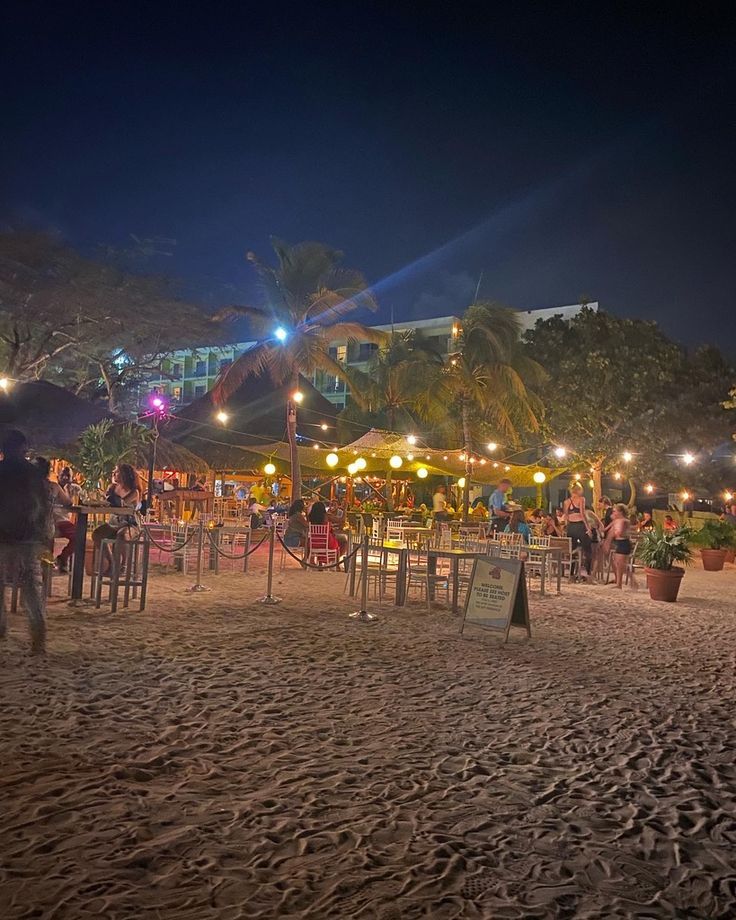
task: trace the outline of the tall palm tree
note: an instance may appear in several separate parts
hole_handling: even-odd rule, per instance
[[[382,343],[386,335],[356,322],[345,321],[343,317],[361,307],[376,311],[377,305],[362,274],[355,270],[340,267],[342,253],[318,242],[305,242],[294,245],[275,239],[271,242],[277,258],[277,265],[273,267],[263,262],[252,253],[246,255],[258,274],[263,298],[263,305],[230,307],[220,312],[218,318],[241,316],[248,317],[259,339],[256,345],[241,356],[220,376],[213,391],[213,400],[222,405],[249,375],[269,374],[275,385],[290,384],[290,393],[286,407],[286,424],[292,475],[292,498],[298,498],[301,493],[301,476],[297,447],[297,403],[292,396],[299,391],[299,375],[310,376],[319,369],[350,383],[343,365],[329,355],[329,343],[338,340]]]
[[[349,404],[340,416],[340,427],[348,431],[356,422],[359,426],[385,428],[395,431],[399,425],[410,430],[418,423],[433,427],[444,425],[448,409],[447,391],[443,379],[444,357],[416,330],[393,332],[385,345],[378,350],[369,363],[366,371],[350,370],[351,389],[361,394],[362,402]],[[391,468],[388,469],[386,487],[386,498],[389,510],[392,510]]]
[[[352,422],[365,426],[387,428],[393,431],[400,425],[411,427],[418,421],[433,426],[444,422],[447,411],[446,401],[442,398],[443,384],[442,374],[444,363],[442,354],[428,342],[418,330],[404,330],[391,333],[383,346],[378,349],[368,364],[366,371],[351,369],[349,375],[353,391],[361,393],[361,403],[349,403],[339,418],[348,425]]]
[[[537,431],[543,407],[533,388],[539,386],[546,377],[543,367],[522,352],[520,340],[520,321],[515,311],[488,302],[479,302],[468,308],[464,315],[458,353],[452,354],[446,368],[446,384],[454,398],[466,457],[465,487],[463,491],[463,517],[467,519],[472,465],[470,461],[473,453],[473,423],[479,421],[486,423],[507,443],[518,444],[521,431]]]

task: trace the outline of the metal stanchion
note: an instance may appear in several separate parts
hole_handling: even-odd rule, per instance
[[[377,621],[378,617],[372,614],[367,611],[368,573],[369,538],[367,534],[363,538],[362,544],[361,561],[361,609],[350,614],[349,617],[359,622],[364,622],[368,623]]]
[[[269,538],[267,586],[267,592],[265,596],[261,598],[259,602],[266,605],[275,605],[281,602],[281,598],[272,595],[273,571],[275,536],[275,527],[271,526]]]
[[[198,538],[196,583],[186,590],[191,593],[199,593],[211,591],[211,589],[201,584],[202,572],[203,543],[204,533],[204,522],[200,519],[198,526]]]

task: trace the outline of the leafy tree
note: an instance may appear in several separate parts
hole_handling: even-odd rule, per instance
[[[730,379],[729,368],[716,349],[700,349],[689,358],[684,350],[669,340],[655,323],[615,317],[604,312],[585,309],[569,321],[557,316],[540,322],[525,334],[527,353],[540,361],[551,377],[545,388],[546,432],[552,442],[566,448],[574,459],[592,469],[595,499],[600,498],[602,473],[626,472],[634,490],[633,477],[656,478],[659,486],[682,485],[685,452],[698,449],[705,455],[723,439],[726,413],[721,409],[717,394],[725,392],[724,380]],[[625,451],[634,455],[628,463],[623,459]],[[694,477],[694,467],[687,470],[688,478]]]
[[[157,277],[127,273],[117,266],[88,259],[48,234],[7,232],[0,234],[0,371],[7,376],[21,380],[45,378],[92,398],[103,396],[112,411],[119,411],[126,392],[135,388],[146,375],[158,370],[163,357],[194,342],[211,341],[219,332],[210,318],[195,306],[176,297],[169,282]]]
[[[84,476],[86,485],[93,489],[101,489],[111,481],[112,473],[116,465],[121,462],[135,463],[139,456],[147,451],[153,438],[153,431],[133,423],[121,425],[105,418],[101,422],[89,426],[79,437],[76,451],[70,458],[71,462]]]
[[[463,498],[463,515],[467,519],[470,481],[472,470],[470,459],[476,449],[473,434],[482,422],[485,432],[490,426],[498,438],[514,444],[518,443],[523,432],[538,431],[543,409],[542,402],[535,392],[545,378],[541,365],[521,348],[519,319],[515,311],[490,303],[482,302],[469,307],[464,314],[458,352],[452,355],[445,369],[444,384],[451,397],[446,427],[456,427],[459,423],[466,460],[465,488]]]
[[[360,307],[376,310],[377,305],[362,274],[355,270],[341,267],[342,253],[318,242],[307,242],[291,245],[279,240],[272,240],[278,264],[273,267],[261,261],[251,252],[247,257],[258,273],[263,299],[263,305],[230,307],[218,314],[218,318],[248,316],[259,339],[256,345],[241,356],[222,374],[213,391],[214,401],[223,404],[248,376],[267,373],[277,386],[289,381],[293,392],[298,392],[300,375],[310,376],[319,369],[349,383],[349,377],[344,367],[329,355],[329,343],[337,339],[383,343],[386,335],[356,322],[347,321],[343,318]],[[285,409],[292,475],[292,494],[295,499],[301,492],[301,476],[297,448],[297,403],[290,398]]]

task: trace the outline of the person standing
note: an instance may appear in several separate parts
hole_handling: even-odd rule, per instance
[[[571,547],[573,554],[578,547],[582,558],[580,574],[582,578],[587,579],[591,570],[591,544],[592,532],[586,516],[586,506],[583,489],[579,482],[573,482],[569,488],[570,497],[563,503],[563,514],[566,527],[566,535],[572,539]]]
[[[435,491],[432,501],[433,505],[434,521],[445,522],[448,520],[447,508],[446,487],[440,484]]]
[[[21,588],[28,619],[31,641],[31,653],[38,656],[45,653],[46,626],[45,621],[45,604],[41,574],[41,558],[53,533],[51,504],[45,482],[38,469],[26,460],[27,442],[25,436],[17,430],[10,430],[5,434],[1,446],[3,458],[0,462],[0,640],[7,635],[7,612],[5,606],[5,585],[17,583]]]
[[[612,551],[613,555],[613,565],[615,577],[614,587],[621,589],[623,585],[623,580],[632,550],[632,543],[630,538],[631,526],[628,516],[626,504],[616,504],[612,510],[612,521],[611,530],[613,541]],[[633,571],[631,571],[630,584],[632,588],[636,587]]]
[[[510,519],[510,513],[507,508],[508,496],[512,488],[512,482],[508,479],[503,479],[499,483],[495,491],[491,494],[489,502],[491,516],[493,528],[498,532],[503,531]]]
[[[72,521],[69,511],[73,503],[71,497],[58,482],[54,482],[49,479],[52,464],[44,457],[36,457],[35,464],[45,481],[52,507],[55,535],[68,541],[56,559],[57,570],[61,573],[66,573],[68,569],[68,562],[73,552],[76,528]]]

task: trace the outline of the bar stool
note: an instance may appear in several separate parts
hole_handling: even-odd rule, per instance
[[[95,606],[100,608],[102,600],[102,591],[105,586],[109,587],[108,598],[112,613],[117,612],[120,588],[123,588],[123,607],[128,608],[132,596],[133,600],[139,599],[139,611],[145,610],[150,549],[148,541],[142,535],[135,540],[125,541],[122,545],[122,561],[115,552],[116,539],[102,539],[96,559],[94,580]],[[105,560],[112,557],[110,571],[105,573],[103,569]]]

